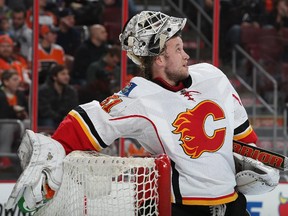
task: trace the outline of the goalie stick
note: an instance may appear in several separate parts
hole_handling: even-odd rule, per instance
[[[240,155],[255,159],[263,163],[268,166],[275,168],[282,171],[287,171],[288,169],[288,157],[287,157],[283,155],[272,151],[266,150],[262,148],[247,144],[244,143],[239,141],[233,140],[233,152],[240,154]]]

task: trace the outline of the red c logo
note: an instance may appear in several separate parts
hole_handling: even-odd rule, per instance
[[[194,108],[191,110],[187,109],[186,111],[179,114],[172,124],[176,129],[172,132],[175,134],[181,134],[180,141],[182,142],[181,146],[186,154],[192,158],[196,158],[200,157],[203,152],[215,152],[221,148],[224,142],[226,131],[226,127],[215,129],[214,128],[213,135],[209,136],[205,130],[205,123],[208,117],[208,116],[212,116],[214,122],[225,118],[224,112],[219,105],[212,101],[207,100],[200,103]]]

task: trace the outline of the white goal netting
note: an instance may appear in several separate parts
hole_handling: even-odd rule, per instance
[[[55,195],[54,198],[38,211],[35,215],[40,216],[117,216],[135,216],[141,215],[150,216],[159,215],[159,209],[160,197],[170,196],[170,182],[168,178],[163,184],[159,181],[162,169],[159,169],[155,158],[133,158],[113,157],[93,152],[76,151],[69,154],[64,161],[64,169],[63,180],[60,188]],[[159,196],[159,184],[167,190],[168,194]],[[162,205],[169,205],[169,203],[166,204],[162,203]],[[166,174],[166,178],[171,174]],[[168,172],[171,171],[169,166]],[[169,206],[165,207],[169,210]]]

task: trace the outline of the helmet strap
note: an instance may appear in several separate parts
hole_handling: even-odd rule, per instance
[[[127,55],[135,64],[140,65],[143,63],[141,61],[140,58],[135,55],[134,55],[132,51],[127,51]]]
[[[160,38],[159,45],[159,51],[161,52],[164,46],[166,41],[167,35],[163,34],[161,34],[159,38]]]

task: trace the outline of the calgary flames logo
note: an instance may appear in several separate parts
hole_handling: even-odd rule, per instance
[[[175,134],[181,134],[180,141],[182,142],[181,146],[186,154],[195,159],[196,158],[200,157],[203,152],[215,152],[221,148],[224,142],[225,135],[226,131],[226,127],[213,129],[213,134],[209,136],[205,130],[205,123],[208,117],[211,116],[214,122],[225,118],[224,112],[219,105],[211,101],[206,100],[198,104],[195,108],[190,110],[188,109],[184,112],[180,113],[172,124],[176,129],[172,132]]]

